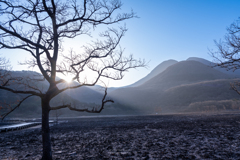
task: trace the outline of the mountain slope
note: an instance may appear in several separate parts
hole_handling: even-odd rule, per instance
[[[103,94],[104,94],[105,90],[105,88],[99,85],[96,85],[92,86],[85,86],[88,88],[95,91],[100,93]],[[115,90],[116,89],[118,89],[118,87],[108,87],[107,90],[108,94],[109,93]]]
[[[196,57],[190,57],[186,60],[189,61],[195,61],[200,62],[206,65],[211,67],[212,65],[213,67],[213,63],[205,59]]]
[[[187,60],[193,61],[197,61],[202,63],[210,67],[212,67],[217,70],[223,73],[231,75],[237,78],[239,78],[240,76],[240,69],[234,71],[232,70],[227,70],[226,68],[222,68],[218,66],[214,66],[216,65],[214,63],[209,61],[202,58],[192,57],[188,58]]]
[[[129,86],[126,87],[136,87],[141,85],[157,75],[161,73],[165,70],[170,66],[177,63],[177,61],[175,60],[169,60],[165,61],[161,63],[156,67],[146,76],[133,84]]]
[[[164,71],[145,83],[139,87],[147,89],[156,88],[156,87],[161,90],[163,90],[179,85],[193,83],[202,81],[220,79],[233,78],[233,76],[225,74],[201,63],[196,61],[181,61],[169,67]]]
[[[229,89],[229,84],[234,76],[223,73],[213,68],[207,66],[202,63],[195,61],[183,61],[175,64],[169,67],[164,71],[143,84],[137,87],[130,87],[126,88],[118,89],[109,94],[111,97],[121,103],[143,110],[147,113],[151,113],[157,108],[161,108],[163,112],[179,111],[184,109],[180,107],[187,107],[191,103],[198,101],[213,100],[223,100],[232,98],[237,98],[238,96],[236,93]],[[216,88],[208,86],[216,86]]]
[[[52,107],[57,106],[64,104],[71,104],[78,108],[90,108],[97,107],[95,103],[101,103],[103,96],[102,94],[94,91],[86,87],[80,87],[80,88],[67,91],[63,92],[52,99],[50,103]],[[36,118],[41,118],[41,98],[35,96],[28,99],[22,103],[23,104],[7,117]],[[11,107],[15,107],[17,102],[27,96],[20,94],[14,94],[8,91],[0,90],[0,101],[1,105],[0,106],[4,103],[11,104]],[[120,104],[107,104],[104,110],[100,115],[107,114],[130,114],[136,111],[131,108],[124,106]],[[38,75],[41,79],[41,75],[39,73],[31,71],[13,71],[12,76],[17,77],[21,77],[36,78]],[[95,114],[91,114],[80,112],[76,112],[72,111],[67,108],[61,110],[61,115],[67,117],[71,116],[92,115],[97,115]],[[43,93],[47,90],[49,85],[46,80],[42,81],[35,82],[28,83],[32,85],[40,87],[40,88]],[[21,89],[25,88],[16,84],[12,88]],[[8,110],[7,108],[0,110],[0,116]],[[78,82],[73,82],[72,85],[78,85]],[[63,84],[59,87],[63,87],[66,85],[71,85],[69,84]],[[51,113],[53,112],[55,111],[51,111]]]
[[[193,84],[189,84],[177,86],[169,89],[164,92],[161,96],[161,102],[159,102],[159,104],[162,108],[164,110],[169,112],[170,111],[183,111],[191,104],[197,102],[202,102],[212,100],[216,101],[225,100],[239,99],[239,95],[234,91],[230,89],[230,83],[236,80],[230,79],[222,79],[218,80],[214,80],[198,82]]]
[[[84,86],[74,89],[69,89],[63,92],[65,93],[71,97],[79,101],[87,103],[99,103],[97,104],[101,103],[103,97],[103,93],[98,92],[88,87]],[[71,82],[71,84],[62,84],[61,83],[60,88],[67,87],[67,85],[76,86],[80,84],[77,82]]]

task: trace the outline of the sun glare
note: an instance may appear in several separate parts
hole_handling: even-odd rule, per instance
[[[64,79],[67,83],[71,83],[72,81],[72,77],[68,76],[64,77]]]

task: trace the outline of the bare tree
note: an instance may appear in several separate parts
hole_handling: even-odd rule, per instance
[[[10,73],[11,68],[9,60],[5,59],[7,58],[1,57],[0,58],[0,84],[2,85],[6,82],[9,77],[11,73],[11,71]],[[6,102],[0,102],[0,113],[2,113],[7,114],[11,109],[10,104],[6,104]],[[1,114],[0,116],[2,116]]]
[[[56,122],[54,123],[58,124],[58,120],[59,118],[63,113],[62,114],[61,110],[55,110],[52,114],[52,116],[55,116],[55,120]]]
[[[227,29],[228,32],[227,33],[224,38],[224,40],[219,40],[219,42],[218,43],[215,39],[215,43],[217,47],[217,51],[210,51],[210,55],[215,59],[216,63],[215,62],[215,67],[218,66],[224,68],[226,68],[226,70],[234,72],[235,70],[240,69],[240,17],[239,19],[232,23]],[[238,81],[236,81],[230,84],[232,89],[238,93],[240,96],[240,82]]]
[[[100,108],[85,109],[79,108],[70,104],[66,104],[58,106],[50,106],[49,101],[59,94],[69,89],[78,88],[84,86],[93,86],[103,78],[118,80],[123,79],[123,73],[132,68],[145,66],[145,62],[141,60],[136,60],[131,55],[128,57],[123,57],[123,51],[119,45],[120,41],[127,30],[125,26],[117,29],[109,28],[113,25],[125,20],[135,17],[135,12],[125,13],[116,13],[123,6],[120,0],[83,0],[79,1],[75,0],[30,0],[22,1],[0,0],[0,13],[1,17],[0,28],[0,48],[9,49],[18,49],[28,52],[33,58],[21,63],[33,67],[37,67],[45,80],[49,83],[49,88],[45,91],[43,91],[31,83],[41,81],[41,78],[31,78],[13,77],[9,76],[1,79],[2,83],[0,89],[6,90],[13,93],[25,95],[25,97],[19,101],[16,107],[18,107],[27,99],[33,96],[37,96],[41,98],[42,114],[42,123],[43,159],[48,160],[52,159],[51,143],[50,139],[49,120],[49,111],[64,108],[68,108],[75,111],[96,113],[100,113],[107,102],[113,102],[113,100],[106,100],[107,92],[106,89],[102,101]],[[91,43],[83,46],[83,50],[79,51],[71,51],[68,55],[63,51],[64,45],[64,39],[72,39],[82,35],[93,35],[92,32],[95,32],[100,25],[111,26],[101,33],[99,35],[100,40],[96,40]],[[68,85],[60,89],[58,85],[68,83],[63,79],[56,80],[57,74],[72,75],[72,80],[76,80],[80,83],[74,86]],[[87,78],[88,73],[94,74],[95,77],[90,82]],[[17,84],[25,87],[15,89],[9,86]],[[9,112],[13,112],[14,108]],[[7,115],[6,113],[3,118]]]

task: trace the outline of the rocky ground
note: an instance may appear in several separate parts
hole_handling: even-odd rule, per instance
[[[149,116],[140,116],[108,118],[87,118],[71,119],[66,123],[62,123],[51,127],[51,135],[53,155],[54,159],[105,159],[225,159],[240,159],[240,115],[236,114],[227,114],[223,115],[171,115]],[[0,159],[41,159],[41,133],[40,128],[32,128],[19,131],[0,133]]]

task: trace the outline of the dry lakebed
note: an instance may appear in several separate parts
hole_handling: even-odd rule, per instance
[[[51,126],[52,155],[55,160],[61,159],[66,160],[90,159],[94,160],[101,159],[224,159],[240,159],[240,114],[195,114],[193,115],[166,115],[144,116],[129,116],[111,117],[81,118],[69,119],[63,123]],[[41,127],[0,133],[0,159],[11,159],[28,160],[41,159],[42,146],[41,141]]]

